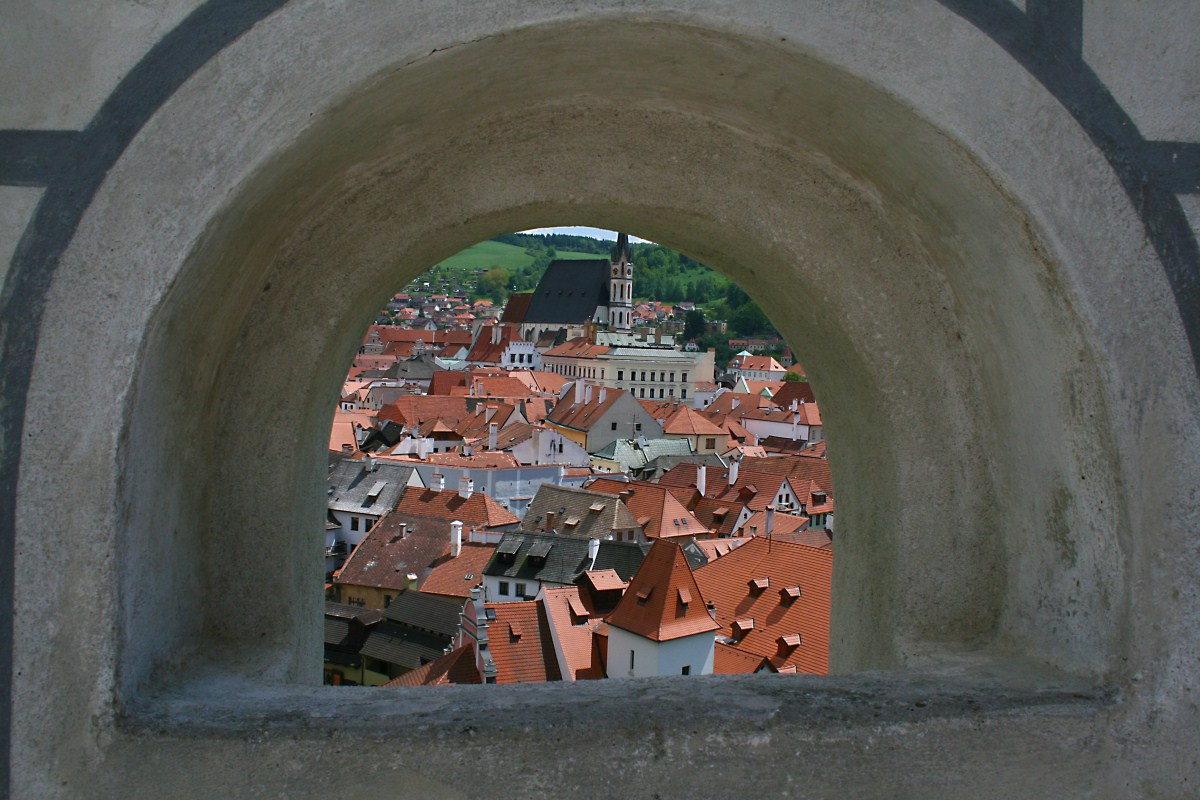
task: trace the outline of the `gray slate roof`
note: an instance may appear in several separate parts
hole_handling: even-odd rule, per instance
[[[521,529],[527,531],[547,530],[547,514],[555,513],[554,530],[563,536],[582,539],[598,538],[603,539],[615,530],[631,530],[640,529],[636,519],[620,499],[614,495],[546,483],[540,486],[522,521]]]
[[[532,296],[522,322],[527,323],[562,323],[581,324],[590,320],[597,306],[607,306],[609,302],[609,276],[610,262],[606,259],[588,260],[557,260],[550,263]]]
[[[387,620],[404,624],[415,629],[422,630],[433,634],[451,637],[456,633],[460,613],[464,604],[462,600],[452,600],[415,591],[405,591],[396,596],[383,612],[383,617]]]
[[[384,461],[366,459],[362,460],[344,460],[337,464],[329,475],[328,487],[332,490],[328,499],[328,509],[334,511],[381,516],[395,508],[414,472],[414,468]]]
[[[449,645],[451,637],[432,634],[390,621],[383,621],[374,627],[360,651],[362,655],[369,656],[398,666],[414,669],[443,655],[445,647]]]
[[[615,440],[594,454],[598,458],[615,461],[625,470],[642,468],[647,462],[666,456],[684,456],[693,455],[690,443],[687,439],[657,438],[646,440],[644,445],[638,444],[637,440],[621,439]],[[680,460],[692,460],[686,458]]]
[[[588,569],[613,569],[627,582],[640,566],[650,545],[602,540],[594,566],[588,558],[588,540],[577,538],[528,532],[509,532],[504,535],[501,544],[484,570],[484,575],[560,585],[571,585],[582,572]],[[549,549],[543,559],[529,558],[533,549],[544,550],[548,544]],[[502,551],[516,544],[515,552],[509,561]]]
[[[689,463],[704,464],[712,468],[723,470],[727,468],[727,464],[716,454],[701,454],[693,453],[689,455],[678,454],[660,455],[640,466],[631,468],[634,478],[638,480],[656,481],[658,477],[680,463]]]

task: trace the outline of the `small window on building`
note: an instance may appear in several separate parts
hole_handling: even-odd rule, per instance
[[[522,582],[515,583],[515,592],[516,596],[522,597],[526,597],[526,584]]]
[[[690,665],[684,665],[681,669],[681,674],[685,676],[690,674]]]
[[[630,649],[629,668],[632,671],[635,667],[635,651]]]
[[[510,585],[508,581],[500,581],[498,585],[498,591],[499,595],[504,596],[509,596],[509,591]]]
[[[675,372],[671,372],[670,375],[670,380],[671,382],[675,382]]]
[[[716,439],[710,437],[705,440],[706,444],[705,445],[706,449],[716,449]]]
[[[687,382],[688,378],[688,373],[684,372],[683,372],[681,376],[681,381],[683,382]]]
[[[350,527],[352,531],[359,531],[359,519],[356,517],[351,517],[350,523]]]
[[[612,422],[611,425],[611,429],[612,431],[616,431],[618,426],[618,422]]]
[[[384,608],[388,608],[394,597],[390,595],[384,595]]]
[[[635,423],[635,430],[639,432],[642,431],[642,424],[640,423]]]
[[[686,399],[687,397],[687,390],[688,389],[685,388],[681,389],[681,399]]]
[[[623,380],[623,370],[618,370],[617,373],[617,380],[619,381]]]

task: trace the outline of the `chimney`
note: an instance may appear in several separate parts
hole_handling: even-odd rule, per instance
[[[459,520],[455,520],[450,523],[451,539],[451,543],[450,554],[452,558],[456,558],[460,555],[462,547],[462,542],[463,522]]]
[[[434,473],[432,477],[434,482],[433,487],[435,490],[440,492],[445,490],[445,476],[441,473]]]
[[[592,400],[593,388],[591,384],[586,384],[584,391],[584,404],[590,404]]]
[[[600,540],[597,538],[590,538],[588,544],[588,555],[589,565],[588,569],[593,569],[599,552]]]
[[[485,421],[489,422],[495,415],[497,410],[496,406],[492,405],[486,405],[484,411],[485,417]],[[495,449],[494,447],[491,449]]]
[[[500,333],[501,333],[500,327],[497,323],[491,326],[491,343],[494,345],[499,344],[501,337]]]
[[[407,523],[402,522],[398,524],[398,536],[402,541],[407,534]]]
[[[795,413],[798,409],[798,400],[794,397],[791,402],[791,411]]]
[[[406,589],[411,590],[416,590],[418,581],[419,579],[417,574],[411,572],[406,574]]]
[[[497,449],[498,441],[498,427],[497,423],[489,423],[489,429],[488,448],[493,451]]]
[[[604,404],[606,399],[606,387],[600,386],[598,392],[598,404]]]
[[[773,531],[775,510],[776,510],[774,504],[771,504],[766,507],[766,517],[764,529],[764,535],[770,537]]]
[[[470,499],[473,493],[473,480],[465,475],[462,475],[459,480],[459,496],[465,499]]]
[[[735,457],[731,458],[731,459],[728,471],[728,483],[730,487],[737,483],[740,459]]]
[[[706,464],[700,464],[697,469],[696,486],[697,490],[702,497],[706,494]]]
[[[377,467],[377,462],[373,457],[369,456],[365,460],[365,466],[367,472],[374,472]]]
[[[533,465],[540,465],[542,453],[541,449],[542,429],[539,425],[532,428],[532,446],[534,454]]]
[[[798,413],[793,413],[791,423],[791,441],[795,442],[798,437],[798,427],[799,417]],[[793,401],[793,405],[795,405],[795,401]]]
[[[574,396],[573,403],[577,405],[583,402],[584,390],[582,379],[576,379],[574,386]]]
[[[557,513],[549,510],[546,514],[546,530],[553,532],[555,526]]]
[[[731,402],[731,410],[735,410],[740,404],[740,399],[734,398]]]

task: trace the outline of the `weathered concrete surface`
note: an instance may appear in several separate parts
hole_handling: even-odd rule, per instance
[[[545,796],[617,782],[627,791],[724,795],[753,777],[778,794],[799,777],[819,795],[961,794],[967,785],[1009,795],[1181,796],[1194,785],[1198,632],[1200,401],[1182,308],[1145,220],[1111,167],[1124,154],[1100,150],[1062,94],[946,4],[813,3],[800,14],[791,4],[691,2],[449,5],[294,2],[262,20],[189,75],[104,170],[44,295],[17,300],[44,303],[21,437],[17,500],[12,775],[17,796],[153,793],[319,796],[332,782],[318,755],[350,746],[344,730],[377,731],[354,742],[368,787],[397,771],[420,779],[396,790],[414,796],[441,786],[475,796],[480,784],[446,779],[467,752],[525,767],[524,795]],[[984,664],[931,704],[875,724],[864,710],[835,714],[847,691],[908,709],[934,671],[840,678],[811,697],[789,682],[646,685],[629,697],[606,685],[424,695],[376,695],[315,688],[319,652],[316,537],[329,402],[369,317],[397,284],[460,247],[510,229],[583,222],[621,228],[683,249],[741,282],[807,357],[837,450],[839,533],[833,663],[841,673],[880,667],[937,670],[953,651],[973,650]],[[1083,693],[1010,661],[1013,655],[1082,676]],[[575,751],[593,727],[610,732],[605,761]],[[497,726],[485,745],[432,712]],[[810,742],[803,771],[780,741]],[[972,692],[992,703],[980,718],[962,698]],[[774,708],[787,720],[779,734],[765,728]],[[635,765],[613,779],[610,763]]]

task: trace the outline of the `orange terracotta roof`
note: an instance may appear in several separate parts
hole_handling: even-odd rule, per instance
[[[777,360],[770,356],[742,355],[738,355],[732,359],[729,366],[733,369],[767,371],[784,371],[783,367]]]
[[[594,588],[598,591],[606,591],[620,589],[624,589],[627,585],[615,570],[611,569],[589,570],[583,573]]]
[[[613,495],[628,494],[624,502],[643,529],[643,534],[649,539],[679,537],[707,537],[710,533],[710,528],[702,523],[664,486],[640,481],[625,482],[607,478],[599,478],[588,485],[587,489]]]
[[[398,513],[421,517],[433,517],[448,521],[459,520],[472,527],[497,527],[521,523],[520,519],[487,495],[477,491],[464,500],[456,490],[439,490],[410,488],[403,495],[396,509]]]
[[[667,641],[715,630],[719,627],[709,614],[705,606],[705,598],[696,582],[682,549],[675,543],[662,539],[655,541],[616,608],[606,619],[608,624],[655,641]]]
[[[541,682],[562,679],[554,649],[547,616],[541,603],[536,601],[487,603],[485,608],[494,611],[495,619],[489,623],[489,647],[497,669],[497,684],[530,682]]]
[[[595,386],[592,390],[592,401],[588,403],[573,403],[574,392],[570,391],[558,401],[553,410],[546,418],[547,422],[581,431],[589,431],[594,424],[598,423],[611,406],[615,404],[621,396],[626,393],[622,390],[610,388],[602,390]]]
[[[470,644],[458,648],[429,663],[408,672],[384,684],[385,687],[406,686],[469,684],[482,684],[476,665],[474,650]]]
[[[770,398],[774,404],[784,408],[790,408],[792,401],[808,403],[816,403],[811,384],[806,381],[785,381],[783,387]],[[799,365],[794,365],[792,369],[797,369]]]
[[[702,435],[707,436],[721,436],[726,435],[725,429],[715,424],[690,407],[681,405],[667,418],[663,425],[665,434],[692,436]]]
[[[605,677],[604,666],[594,641],[593,630],[604,621],[590,603],[586,594],[581,594],[577,586],[543,589],[544,609],[550,626],[561,650],[563,663],[559,667],[565,670],[563,678],[567,680],[599,679]]]
[[[555,356],[592,359],[609,352],[612,348],[608,346],[596,344],[586,337],[575,337],[545,352],[543,356],[550,357]]]
[[[745,540],[737,549],[695,570],[695,578],[706,599],[715,603],[717,618],[723,634],[738,640],[732,645],[745,652],[768,658],[777,669],[794,668],[805,673],[826,674],[828,670],[830,599],[833,551],[757,537]],[[753,580],[767,578],[769,588],[758,590],[752,587]],[[754,626],[739,634],[733,625],[739,620]],[[792,647],[788,637],[800,635],[800,645]],[[788,589],[799,587],[799,597],[792,600]]]
[[[458,558],[446,560],[433,568],[420,586],[420,591],[424,593],[453,597],[470,598],[470,589],[483,584],[483,572],[497,545],[469,542],[465,542]]]
[[[717,641],[714,648],[714,667],[713,674],[746,674],[755,673],[765,666],[769,670],[773,670],[769,660],[765,657],[741,650],[723,642]]]

